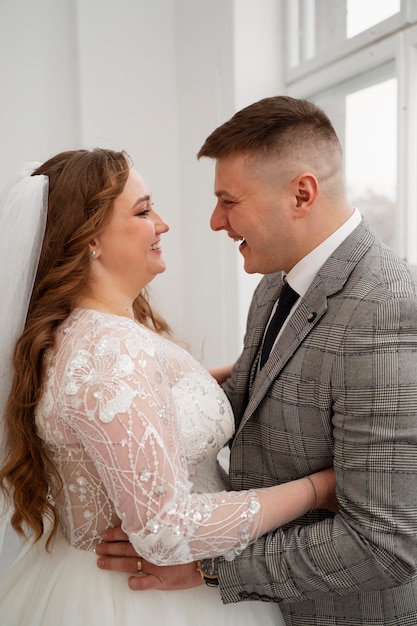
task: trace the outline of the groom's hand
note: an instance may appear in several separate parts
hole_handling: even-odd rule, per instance
[[[167,590],[184,589],[201,585],[203,581],[194,562],[183,565],[167,566],[157,566],[143,559],[139,556],[130,542],[127,535],[119,528],[113,528],[105,531],[102,536],[103,542],[96,546],[96,553],[99,557],[97,562],[98,568],[137,574],[128,578],[129,587],[134,590],[161,589]]]

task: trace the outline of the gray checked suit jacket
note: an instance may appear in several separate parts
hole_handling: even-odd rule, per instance
[[[278,602],[287,624],[296,626],[417,625],[417,281],[407,264],[383,245],[363,221],[325,262],[283,332],[262,371],[256,374],[260,345],[265,325],[280,289],[281,275],[265,275],[255,292],[249,313],[243,351],[235,366],[230,380],[225,386],[236,417],[236,433],[231,450],[230,478],[233,490],[268,486],[294,479],[334,464],[341,513],[335,516],[325,511],[314,512],[258,540],[233,561],[219,560],[220,587],[224,603],[258,599]]]

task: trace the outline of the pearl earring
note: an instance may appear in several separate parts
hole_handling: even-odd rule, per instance
[[[90,261],[94,261],[96,256],[96,251],[94,250],[92,250],[89,255]]]

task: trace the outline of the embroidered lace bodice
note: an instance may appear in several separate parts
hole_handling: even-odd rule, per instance
[[[173,564],[223,554],[231,558],[256,536],[260,520],[259,504],[254,492],[227,493],[216,468],[216,455],[233,434],[234,423],[231,408],[223,391],[207,371],[182,348],[130,319],[78,308],[58,330],[56,347],[46,355],[46,381],[44,394],[36,412],[38,431],[63,478],[63,490],[55,499],[65,536],[74,547],[93,550],[104,528],[121,524],[137,551],[148,560],[158,564]]]

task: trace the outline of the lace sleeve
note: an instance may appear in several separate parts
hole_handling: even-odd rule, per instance
[[[169,363],[156,350],[154,341],[150,338],[146,341],[133,332],[126,333],[126,329],[114,329],[109,333],[89,340],[91,344],[74,352],[66,366],[63,396],[64,401],[63,418],[77,434],[94,463],[121,519],[123,528],[139,553],[156,564],[175,564],[217,555],[227,555],[231,558],[260,534],[260,505],[254,492],[224,492],[213,494],[192,494],[172,388],[172,374]]]

